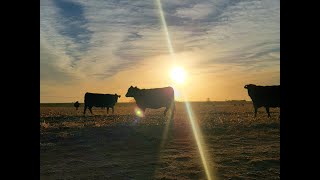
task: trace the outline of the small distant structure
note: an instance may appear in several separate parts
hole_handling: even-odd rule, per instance
[[[74,104],[74,106],[76,109],[77,111],[80,106],[80,104],[77,100]]]
[[[208,105],[215,106],[214,101],[211,101],[210,98],[207,98],[206,102]]]

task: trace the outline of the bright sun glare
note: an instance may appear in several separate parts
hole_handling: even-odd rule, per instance
[[[184,69],[180,67],[176,67],[174,68],[173,68],[170,75],[171,75],[171,79],[175,82],[179,84],[181,84],[185,82],[185,77],[186,75]]]

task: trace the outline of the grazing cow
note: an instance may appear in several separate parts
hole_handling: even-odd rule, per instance
[[[92,115],[92,107],[107,107],[107,112],[108,114],[109,108],[112,108],[112,113],[114,113],[114,106],[117,102],[121,95],[113,94],[103,94],[91,93],[87,92],[85,95],[84,100],[84,115],[86,112],[87,107],[88,107]]]
[[[77,111],[78,109],[80,105],[80,104],[77,100],[74,104],[74,106],[76,109]]]
[[[172,87],[157,88],[151,89],[140,89],[136,87],[131,86],[126,94],[126,97],[134,97],[135,100],[138,107],[139,107],[144,113],[146,108],[157,109],[162,107],[166,107],[166,108],[164,112],[165,117],[167,112],[170,108],[171,110],[171,118],[173,118],[173,115],[175,110],[174,95],[174,91]]]
[[[272,107],[280,107],[280,85],[270,86],[258,86],[253,84],[249,84],[244,86],[245,89],[248,89],[248,94],[252,100],[255,112],[254,118],[255,116],[256,118],[257,110],[257,109],[261,107],[265,107],[267,114],[268,112],[268,117],[272,117],[270,115],[269,108]]]

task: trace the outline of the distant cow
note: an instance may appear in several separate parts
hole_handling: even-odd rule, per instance
[[[85,95],[84,100],[84,115],[86,112],[87,107],[88,107],[92,115],[92,107],[107,107],[107,112],[108,114],[109,108],[112,108],[112,113],[114,113],[114,106],[117,102],[121,95],[113,94],[103,94],[91,93],[87,92]]]
[[[77,100],[74,104],[74,106],[76,109],[77,111],[78,109],[80,105],[80,104]]]
[[[272,117],[270,115],[269,108],[272,107],[280,107],[280,85],[270,86],[258,86],[253,84],[249,84],[244,86],[245,89],[248,89],[248,95],[251,97],[253,104],[255,112],[254,118],[255,116],[256,118],[257,110],[257,109],[261,107],[265,107],[267,114],[268,112],[268,117]]]
[[[126,97],[134,97],[135,100],[138,107],[139,107],[144,113],[146,108],[157,109],[162,107],[166,107],[166,108],[164,112],[165,117],[167,112],[170,108],[171,110],[171,118],[173,118],[173,115],[175,110],[174,95],[174,91],[172,87],[157,88],[151,89],[140,89],[136,87],[131,86],[126,94]]]

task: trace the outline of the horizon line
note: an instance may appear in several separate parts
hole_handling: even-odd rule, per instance
[[[243,102],[252,102],[252,100],[224,100],[218,101],[219,100],[215,101],[174,101],[179,103],[182,102],[180,103],[185,102],[204,102],[208,103],[217,102],[240,102],[238,101]],[[73,103],[75,102],[40,102],[40,104],[62,104]],[[135,102],[116,102],[119,103],[137,103]],[[81,103],[85,103],[83,102],[78,102]]]

